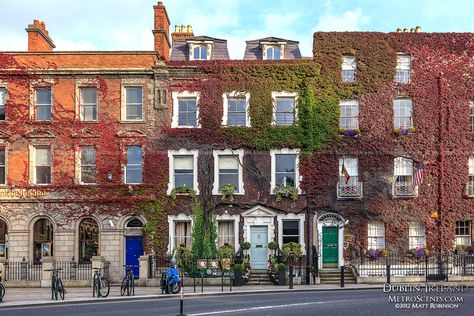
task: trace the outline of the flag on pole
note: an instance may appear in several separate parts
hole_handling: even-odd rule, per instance
[[[421,185],[423,182],[425,167],[425,165],[423,161],[421,161],[416,168],[414,177],[413,182],[413,186],[416,186],[414,187]]]
[[[350,177],[349,173],[344,164],[344,158],[343,158],[341,171],[343,176],[345,177],[345,184],[349,183]]]

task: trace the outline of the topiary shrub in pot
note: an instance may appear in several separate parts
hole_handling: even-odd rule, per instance
[[[243,286],[244,284],[244,280],[242,276],[243,272],[243,268],[242,264],[236,264],[233,266],[234,274],[234,286]]]
[[[280,263],[277,265],[278,271],[278,284],[281,286],[285,286],[286,284],[286,266],[284,263]]]

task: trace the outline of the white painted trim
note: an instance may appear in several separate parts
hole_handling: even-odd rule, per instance
[[[294,118],[294,122],[293,125],[297,124],[298,116],[298,97],[299,97],[297,92],[279,91],[272,91],[271,94],[272,102],[273,106],[272,115],[272,121],[271,125],[274,126],[292,126],[290,125],[276,125],[276,98],[281,97],[295,98]]]
[[[258,205],[249,210],[241,213],[241,215],[244,219],[243,230],[243,240],[249,242],[251,241],[250,234],[250,226],[268,226],[268,242],[275,241],[275,228],[274,219],[277,215],[277,213],[269,209],[262,206]]]
[[[144,122],[146,113],[145,108],[145,79],[122,79],[121,84],[121,111],[120,118],[122,123],[135,122]],[[142,88],[142,115],[141,119],[129,120],[126,119],[126,88]]]
[[[206,46],[207,51],[206,60],[211,60],[212,50],[213,46],[213,42],[211,41],[187,41],[189,49],[189,59],[190,61],[197,60],[205,60],[203,59],[195,59],[194,56],[194,48],[201,46]]]
[[[338,227],[338,267],[344,265],[344,258],[343,254],[344,248],[344,227],[345,221],[340,215],[331,212],[327,212],[318,217],[317,225],[318,233],[318,241],[319,261],[318,263],[319,269],[322,269],[323,256],[322,233],[323,227]],[[328,215],[332,216],[334,220],[323,219]],[[323,220],[321,221],[321,217]]]
[[[224,126],[228,126],[228,99],[231,98],[235,98],[244,96],[246,101],[246,109],[245,107],[246,115],[246,127],[251,127],[251,124],[249,112],[249,108],[250,92],[231,91],[233,92],[224,93],[222,97],[223,97],[223,110],[222,125]]]
[[[234,250],[237,251],[240,247],[239,239],[240,235],[239,227],[240,221],[240,215],[229,215],[227,212],[221,215],[216,215],[216,222],[217,236],[218,234],[219,221],[234,221],[234,233],[235,237],[234,240]],[[217,241],[216,239],[216,243],[217,245]]]
[[[97,79],[76,79],[75,86],[75,107],[76,119],[82,122],[93,122],[95,123],[99,121],[99,83]],[[81,105],[80,92],[82,88],[96,88],[96,120],[84,120],[81,109]]]
[[[50,122],[54,120],[55,111],[54,102],[54,79],[44,79],[40,80],[32,80],[30,83],[30,97],[29,114],[30,120],[38,122]],[[37,120],[36,109],[36,93],[37,89],[41,89],[42,88],[50,88],[51,94],[51,120]]]
[[[304,256],[306,252],[306,250],[304,237],[305,227],[305,214],[299,214],[290,213],[286,214],[278,214],[277,216],[278,228],[278,244],[280,248],[283,247],[283,221],[286,220],[298,220],[299,222],[299,244],[301,245],[301,249]]]
[[[227,149],[224,150],[213,150],[214,166],[214,178],[212,194],[215,195],[220,195],[219,188],[219,180],[218,157],[221,155],[233,155],[238,156],[239,162],[239,192],[233,195],[245,195],[243,179],[244,149],[235,150]]]
[[[294,154],[296,155],[295,164],[295,186],[298,190],[298,193],[301,194],[300,183],[301,180],[299,170],[299,159],[300,149],[294,149],[282,148],[284,149],[276,150],[270,150],[271,162],[271,192],[269,193],[273,194],[276,184],[276,179],[275,175],[276,167],[276,162],[275,155],[280,154]]]
[[[188,91],[178,92],[174,91],[173,93],[172,91],[173,108],[173,112],[171,126],[173,128],[199,128],[201,127],[200,123],[199,114],[199,112],[200,92],[194,91],[192,92]],[[179,121],[179,98],[196,98],[196,126],[180,126],[178,125]]]
[[[182,148],[178,150],[168,150],[169,172],[169,180],[167,194],[170,195],[172,191],[175,187],[174,172],[174,156],[187,155],[193,155],[193,188],[198,196],[199,192],[198,175],[198,156],[199,158],[198,150],[187,150]]]
[[[191,233],[193,228],[194,223],[193,218],[191,215],[186,215],[182,213],[181,213],[177,215],[168,215],[169,234],[169,238],[167,252],[170,253],[177,247],[174,243],[175,231],[175,225],[173,225],[177,222],[191,222]]]
[[[0,140],[0,146],[4,148],[5,154],[5,164],[4,162],[5,168],[5,172],[4,176],[5,178],[5,184],[0,184],[0,187],[7,187],[8,185],[8,159],[9,143],[1,139]]]
[[[268,59],[267,52],[268,48],[272,47],[281,49],[280,50],[280,60],[286,59],[284,53],[287,42],[279,42],[275,43],[269,42],[263,42],[261,43],[262,55],[262,59],[265,60],[275,60],[273,59]]]
[[[40,186],[46,186],[54,184],[53,179],[53,163],[54,159],[53,154],[53,147],[51,144],[47,143],[32,143],[28,145],[29,153],[29,180],[31,185]],[[50,183],[44,184],[37,184],[36,181],[36,168],[35,162],[36,164],[35,155],[36,147],[48,147],[50,150]]]

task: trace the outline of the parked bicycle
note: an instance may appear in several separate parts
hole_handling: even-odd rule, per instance
[[[103,297],[105,297],[104,298],[108,296],[110,291],[110,285],[108,280],[103,276],[101,272],[102,268],[94,268],[95,272],[94,271],[93,282],[93,297],[97,296],[98,298]]]
[[[5,288],[2,282],[1,273],[3,271],[0,271],[0,302],[2,302],[5,294]]]
[[[121,286],[121,296],[125,296],[125,292],[128,296],[134,295],[134,281],[135,277],[133,273],[133,267],[137,267],[136,266],[130,265],[124,265],[125,269],[125,276],[122,281]]]
[[[51,282],[52,300],[58,300],[58,296],[59,297],[63,300],[64,300],[65,294],[65,290],[61,279],[59,276],[58,272],[62,270],[61,268],[57,268],[55,269],[48,269],[43,271],[46,271],[51,272]]]

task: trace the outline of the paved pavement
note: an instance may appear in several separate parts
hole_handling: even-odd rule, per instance
[[[423,296],[436,297],[454,296],[463,298],[462,302],[445,306],[441,308],[436,304],[421,305],[416,303],[400,304],[391,301],[390,294],[383,293],[381,289],[364,289],[356,291],[352,289],[333,291],[291,291],[249,293],[237,292],[233,295],[213,295],[185,296],[184,313],[190,316],[213,315],[301,316],[310,315],[340,316],[348,315],[352,316],[407,315],[454,315],[459,316],[472,315],[472,306],[474,302],[474,291],[459,293],[445,293],[429,294],[419,293]],[[96,316],[134,316],[161,315],[166,316],[179,314],[179,296],[168,296],[161,299],[146,299],[130,301],[120,301],[106,300],[102,302],[85,302],[81,304],[63,304],[22,307],[0,307],[0,316],[32,316],[70,315],[79,316],[85,315]],[[419,294],[397,293],[398,297],[414,297]]]

